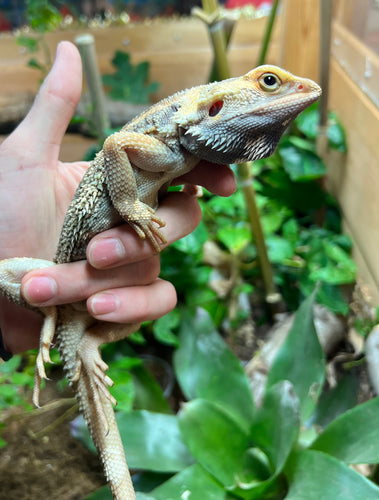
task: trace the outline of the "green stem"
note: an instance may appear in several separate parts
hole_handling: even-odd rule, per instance
[[[261,47],[260,55],[259,55],[257,64],[260,65],[264,64],[266,59],[268,49],[270,40],[271,40],[272,32],[276,16],[276,14],[280,1],[281,0],[274,0],[270,13],[265,32]]]
[[[208,24],[209,32],[213,48],[215,59],[215,66],[217,67],[218,79],[225,79],[230,78],[230,70],[227,55],[226,35],[225,37],[223,22],[219,19],[214,22]],[[203,9],[206,15],[210,16],[219,10],[218,0],[202,0]]]
[[[278,292],[274,282],[272,266],[269,260],[268,253],[256,200],[255,192],[252,181],[252,162],[248,162],[237,165],[237,171],[238,177],[241,185],[248,214],[249,220],[257,251],[266,294],[266,301],[270,304],[278,304],[281,300],[281,296]],[[215,59],[218,70],[219,78],[224,79],[230,77],[230,70],[226,52],[226,38],[224,32],[222,22],[217,23],[213,23],[209,28],[215,55]],[[271,36],[279,0],[275,0],[267,26],[260,56],[260,65],[264,62]],[[219,8],[217,0],[202,0],[203,9],[206,15],[211,16]]]
[[[262,276],[265,288],[266,300],[267,304],[278,304],[282,299],[280,294],[277,290],[274,280],[273,270],[268,255],[268,253],[256,199],[255,191],[253,185],[252,162],[246,162],[238,165],[238,173],[239,183],[242,189],[252,232],[257,250]]]

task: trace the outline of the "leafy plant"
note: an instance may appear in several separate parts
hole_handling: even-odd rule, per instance
[[[180,343],[174,357],[175,372],[182,391],[187,400],[178,415],[154,413],[143,410],[117,414],[117,421],[126,446],[126,452],[130,467],[150,471],[141,473],[136,481],[140,492],[136,495],[139,500],[179,500],[186,495],[207,500],[245,499],[336,500],[370,499],[379,498],[379,488],[371,481],[348,466],[357,463],[376,464],[379,460],[377,414],[379,410],[379,397],[350,409],[354,403],[351,396],[353,385],[344,378],[343,389],[334,389],[333,399],[339,402],[331,407],[325,404],[320,396],[325,374],[325,360],[313,324],[314,293],[299,307],[292,329],[277,355],[269,372],[264,398],[260,407],[255,405],[248,380],[238,360],[221,339],[208,314],[200,310],[194,319],[187,313],[180,330]],[[104,488],[88,497],[92,500],[107,498]],[[88,435],[83,426],[82,437],[88,441]]]
[[[62,21],[62,17],[58,9],[48,0],[26,0],[26,15],[30,28],[33,32],[33,36],[26,35],[22,34],[17,37],[17,43],[26,49],[29,53],[33,55],[28,61],[28,65],[33,68],[40,70],[42,75],[42,79],[47,75],[52,63],[52,59],[50,50],[44,38],[45,34],[58,28]],[[42,51],[44,60],[39,60],[34,55]]]
[[[103,84],[108,87],[108,93],[111,98],[117,100],[122,100],[137,104],[146,104],[150,102],[149,96],[158,90],[159,86],[159,82],[148,82],[148,76],[150,67],[149,62],[145,61],[133,65],[130,60],[130,54],[120,51],[116,51],[112,61],[116,71],[112,74],[107,74],[103,75]]]
[[[32,408],[30,404],[27,403],[25,398],[22,396],[22,392],[25,388],[29,390],[33,388],[34,382],[34,372],[32,366],[24,367],[23,371],[21,371],[21,367],[23,360],[22,355],[15,355],[6,363],[0,364],[0,409],[16,405],[21,405],[28,409]]]
[[[341,285],[354,283],[356,266],[351,257],[351,240],[341,232],[341,219],[336,202],[322,187],[321,183],[325,167],[315,151],[314,126],[318,119],[317,105],[312,107],[299,116],[290,132],[280,142],[277,152],[269,158],[254,163],[254,183],[256,198],[270,259],[274,270],[274,278],[289,310],[296,310],[303,299],[308,297],[318,283],[317,301],[337,313],[346,315],[350,308],[340,289]],[[206,193],[201,201],[204,216],[203,221],[195,232],[166,249],[162,254],[162,276],[175,284],[181,303],[191,306],[201,305],[210,313],[215,324],[219,325],[227,317],[232,321],[245,318],[249,311],[238,306],[231,312],[231,304],[240,303],[241,296],[245,305],[247,296],[255,300],[263,295],[256,246],[251,234],[242,193],[239,188],[235,194],[226,199]],[[217,278],[229,281],[229,288],[222,298],[214,290],[207,287],[215,278],[216,273]],[[333,120],[331,127],[335,130],[333,146],[340,150],[346,147],[342,128]],[[220,253],[222,257],[208,259],[203,253],[204,244],[210,240],[214,242],[214,253]],[[171,332],[179,329],[175,324]],[[171,334],[173,346],[175,341]]]

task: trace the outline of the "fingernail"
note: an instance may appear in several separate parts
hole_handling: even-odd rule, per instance
[[[90,299],[88,304],[91,313],[97,316],[102,315],[108,314],[116,311],[119,306],[119,302],[116,296],[110,293],[102,293],[94,296]]]
[[[124,247],[119,239],[115,238],[104,238],[93,242],[89,248],[88,255],[88,259],[91,265],[95,267],[106,267],[118,263],[121,259],[125,257],[125,251]]]
[[[24,297],[27,302],[33,305],[42,304],[49,301],[54,298],[57,292],[57,286],[56,281],[48,277],[39,276],[37,277],[33,277],[28,280],[24,284],[22,288],[22,293]]]

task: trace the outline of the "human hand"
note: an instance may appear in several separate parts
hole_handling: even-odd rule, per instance
[[[0,258],[20,256],[37,257],[52,260],[65,214],[76,188],[88,165],[84,162],[63,163],[58,160],[61,141],[81,94],[81,61],[76,47],[67,41],[59,45],[55,63],[43,85],[29,114],[14,132],[0,145],[0,232],[2,239]],[[175,306],[176,294],[171,284],[159,279],[159,259],[148,243],[141,240],[127,224],[126,224],[97,235],[90,243],[87,250],[87,261],[63,264],[31,272],[24,276],[22,291],[28,302],[37,305],[55,305],[86,299],[89,312],[101,320],[129,323],[160,317]],[[10,352],[15,353],[37,346],[41,321],[36,315],[1,298],[0,322],[5,348]],[[171,193],[159,206],[158,215],[168,223],[163,231],[169,244],[193,231],[202,217],[197,201],[186,193]],[[183,181],[203,185],[215,193],[226,196],[235,190],[235,179],[228,167],[201,163],[190,173],[183,177]]]

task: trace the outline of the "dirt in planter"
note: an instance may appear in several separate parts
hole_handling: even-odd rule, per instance
[[[0,497],[9,500],[39,500],[44,497],[56,500],[81,500],[100,487],[105,484],[102,468],[97,456],[90,451],[80,442],[70,435],[70,420],[76,416],[70,414],[70,419],[66,419],[58,425],[53,425],[75,403],[72,399],[68,405],[62,401],[55,409],[47,411],[34,410],[31,414],[17,412],[7,416],[5,428],[1,435],[8,445],[0,449]]]

